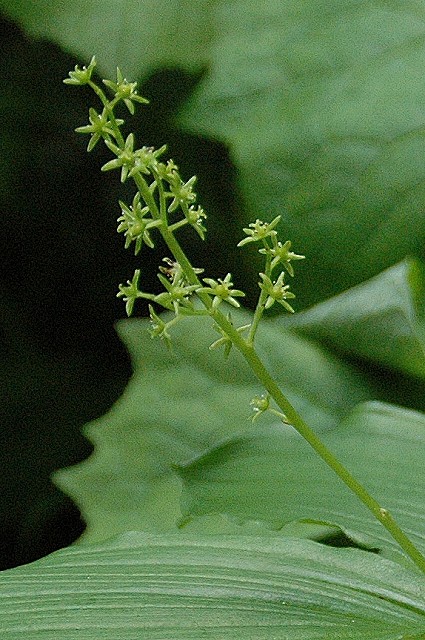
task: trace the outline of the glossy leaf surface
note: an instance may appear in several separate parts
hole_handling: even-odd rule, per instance
[[[130,534],[98,546],[86,545],[67,549],[29,565],[0,574],[0,624],[4,640],[14,640],[24,636],[29,640],[139,640],[142,636],[154,640],[185,640],[203,637],[213,640],[271,640],[339,640],[343,638],[358,640],[418,640],[425,637],[425,579],[393,563],[359,550],[330,549],[309,541],[236,537],[151,536],[139,534]]]

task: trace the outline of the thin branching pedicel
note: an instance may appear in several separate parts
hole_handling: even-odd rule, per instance
[[[239,247],[259,242],[259,253],[265,257],[264,269],[259,275],[259,297],[251,324],[235,327],[230,314],[224,315],[221,310],[223,302],[239,308],[244,292],[234,287],[230,272],[223,279],[203,278],[202,282],[198,277],[204,270],[193,267],[176,237],[178,229],[190,225],[201,238],[205,238],[205,211],[196,203],[195,176],[186,181],[181,178],[178,167],[173,160],[160,160],[167,148],[137,147],[134,133],[124,136],[121,130],[124,121],[115,116],[115,108],[123,102],[130,114],[134,113],[135,103],[146,104],[148,100],[138,95],[136,83],[127,81],[118,69],[116,81],[104,80],[103,84],[112,94],[110,98],[92,78],[96,63],[94,56],[87,67],[76,67],[63,82],[76,86],[89,85],[101,101],[102,109],[99,114],[93,107],[89,111],[89,124],[76,128],[77,132],[89,135],[88,151],[92,151],[97,143],[102,140],[114,157],[102,166],[102,171],[120,170],[121,181],[134,180],[136,191],[131,204],[119,203],[121,214],[118,218],[118,232],[124,234],[126,249],[134,243],[135,255],[139,254],[144,247],[154,247],[153,233],[161,235],[172,256],[164,258],[165,265],[159,267],[158,277],[164,289],[157,295],[139,289],[140,269],[136,270],[131,280],[119,286],[118,296],[124,298],[127,314],[131,316],[136,301],[141,298],[149,301],[152,337],[161,337],[169,347],[171,343],[170,329],[185,316],[205,315],[213,319],[215,329],[221,336],[209,348],[224,347],[225,356],[229,355],[232,346],[238,349],[266,391],[264,395],[256,396],[252,402],[255,420],[266,412],[270,412],[282,422],[295,428],[316,452],[382,524],[416,565],[425,573],[425,559],[398,525],[388,511],[380,505],[348,471],[305,422],[285,396],[255,350],[254,341],[263,313],[277,302],[287,311],[293,313],[294,309],[288,301],[295,297],[285,280],[285,274],[294,277],[293,262],[303,260],[305,256],[291,252],[291,241],[278,241],[276,229],[282,217],[277,216],[270,223],[257,220],[244,229],[245,237],[238,243]],[[171,321],[161,318],[154,305],[172,312]],[[279,409],[273,408],[273,401]]]
[[[277,302],[289,312],[294,313],[294,308],[286,301],[296,297],[289,289],[290,285],[284,283],[285,271],[294,278],[294,271],[291,261],[296,260],[303,260],[305,256],[290,252],[291,241],[287,240],[284,244],[277,240],[277,233],[276,228],[282,216],[277,216],[269,224],[258,219],[243,230],[247,236],[238,243],[238,247],[258,242],[263,246],[259,250],[260,254],[265,255],[265,266],[264,273],[259,274],[261,279],[259,283],[260,293],[248,339],[249,343],[253,344],[258,327],[264,311]],[[282,270],[276,280],[272,280],[272,273],[281,264]]]

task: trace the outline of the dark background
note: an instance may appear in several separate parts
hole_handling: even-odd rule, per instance
[[[156,287],[157,264],[165,254],[161,245],[135,259],[116,232],[116,219],[120,213],[117,198],[132,200],[131,184],[120,185],[118,173],[101,174],[99,168],[111,155],[99,144],[90,155],[86,153],[87,138],[73,132],[75,127],[86,123],[89,106],[98,106],[91,90],[66,86],[61,82],[79,60],[70,57],[53,44],[29,39],[12,23],[4,19],[0,21],[1,54],[0,125],[1,146],[0,165],[1,254],[2,260],[0,289],[1,463],[0,514],[3,524],[0,535],[0,569],[4,569],[33,560],[75,540],[85,528],[77,508],[49,480],[52,470],[73,464],[90,455],[91,447],[80,433],[81,425],[104,413],[120,395],[131,373],[129,359],[116,335],[113,324],[125,315],[123,302],[116,299],[117,285],[131,277],[135,267],[142,267],[144,287]],[[223,145],[181,132],[174,123],[175,115],[201,78],[171,69],[152,75],[138,90],[152,102],[127,123],[136,133],[139,143],[157,146],[167,142],[170,156],[179,164],[184,178],[197,174],[199,200],[209,214],[209,238],[208,253],[192,232],[185,240],[196,266],[198,254],[210,274],[231,271],[237,280],[243,277],[243,266],[232,263],[230,248],[239,240],[241,203],[235,190],[234,170]],[[225,223],[227,232],[217,242],[215,230]],[[140,305],[137,315],[147,311]]]

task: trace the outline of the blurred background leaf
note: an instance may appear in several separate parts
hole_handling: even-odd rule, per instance
[[[370,280],[296,315],[279,319],[282,325],[296,330],[300,334],[312,338],[330,346],[346,356],[355,357],[406,373],[421,379],[425,379],[425,355],[423,306],[424,282],[422,265],[411,260],[405,260],[381,273]]]
[[[148,0],[128,0],[122,3],[111,0],[40,0],[30,4],[25,0],[0,0],[0,9],[10,18],[20,24],[31,37],[47,39],[57,43],[66,51],[89,61],[93,54],[98,58],[100,69],[109,76],[115,76],[117,65],[129,78],[145,76],[161,67],[178,67],[197,72],[209,61],[209,46],[213,33],[211,10],[215,0],[198,0],[195,4],[189,0],[157,0],[154,4]]]
[[[310,260],[300,268],[295,289],[302,294],[301,306],[320,301],[375,274],[409,254],[425,257],[425,81],[425,2],[392,0],[363,2],[331,0],[279,1],[234,0],[217,3],[215,38],[211,47],[211,69],[181,117],[190,130],[213,136],[228,143],[238,171],[238,182],[250,217],[270,218],[282,214],[282,230]]]
[[[131,373],[128,357],[114,330],[114,322],[125,315],[122,303],[115,298],[118,284],[128,278],[138,263],[123,247],[122,238],[116,235],[116,219],[119,214],[118,198],[131,198],[132,192],[98,170],[109,154],[99,147],[91,156],[86,153],[86,141],[73,132],[76,126],[86,123],[88,108],[96,102],[90,91],[70,90],[61,82],[78,61],[44,39],[31,39],[4,17],[0,22],[2,49],[0,68],[3,80],[0,92],[0,139],[3,153],[0,158],[0,204],[3,215],[1,234],[2,271],[0,286],[0,356],[2,407],[0,429],[2,433],[0,511],[4,524],[0,537],[0,569],[28,562],[74,540],[85,528],[78,511],[52,484],[49,477],[54,470],[86,458],[92,448],[80,434],[81,425],[103,414],[122,392]],[[188,236],[194,254],[214,275],[217,263],[233,264],[227,257],[237,240],[239,202],[234,186],[234,171],[225,148],[219,143],[179,131],[174,122],[176,111],[191,92],[201,75],[162,66],[146,78],[140,92],[152,101],[131,122],[142,143],[158,146],[167,141],[170,154],[179,162],[184,176],[198,174],[200,198],[210,215],[210,251],[206,256],[201,242]],[[165,249],[160,244],[156,252],[144,258],[143,270],[146,286],[158,287],[156,271]],[[223,240],[216,232],[225,218],[229,235]],[[43,7],[32,5],[35,12]]]
[[[208,346],[218,337],[204,317],[184,319],[173,331],[173,352],[149,336],[147,320],[131,320],[119,324],[119,333],[129,349],[132,357],[134,374],[123,396],[105,416],[84,428],[84,432],[94,447],[93,454],[83,463],[54,473],[54,482],[72,498],[82,511],[87,526],[84,541],[99,541],[130,529],[159,532],[176,531],[182,515],[180,507],[181,485],[174,471],[175,466],[201,453],[227,436],[250,429],[250,400],[263,391],[239,353],[232,353],[226,362],[218,350],[208,351]],[[259,348],[268,358],[273,345],[273,371],[290,399],[313,427],[321,430],[333,428],[351,408],[363,400],[374,396],[373,385],[361,380],[354,370],[306,340],[274,328],[270,324],[263,326]],[[237,327],[250,321],[249,314],[235,311],[232,316]],[[210,531],[211,522],[205,528]]]

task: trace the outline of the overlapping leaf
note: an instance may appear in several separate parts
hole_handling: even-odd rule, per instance
[[[286,521],[301,518],[325,520],[364,536],[381,551],[393,547],[395,543],[383,528],[351,492],[336,477],[325,464],[290,427],[277,423],[268,427],[256,428],[225,441],[189,464],[181,466],[179,471],[185,485],[183,506],[186,517],[211,513],[224,513],[240,519],[263,519],[278,526]],[[380,503],[392,513],[402,527],[421,549],[425,552],[425,415],[380,403],[366,403],[360,405],[335,429],[323,435],[326,444]]]
[[[209,10],[217,6],[213,73],[186,117],[191,126],[228,142],[239,171],[241,188],[255,215],[270,217],[283,212],[296,249],[310,254],[310,267],[298,281],[305,300],[320,300],[410,253],[424,254],[424,64],[425,6],[422,0],[377,2],[318,0],[255,3],[251,0],[209,3],[165,2],[156,3],[44,2],[29,4],[20,0],[1,0],[0,7],[33,34],[51,37],[85,58],[96,52],[101,68],[112,73],[116,64],[135,77],[163,64],[198,69],[208,57],[210,34]],[[6,640],[23,636],[48,639],[191,638],[327,638],[425,638],[425,588],[421,576],[373,555],[275,539],[192,537],[137,537],[105,546],[70,549],[37,564],[0,575],[0,627]],[[310,461],[305,444],[277,424],[254,429],[245,418],[251,396],[261,392],[238,357],[224,364],[220,354],[211,359],[206,347],[215,337],[190,320],[177,329],[174,356],[162,351],[144,333],[146,322],[125,323],[120,328],[132,352],[136,373],[124,397],[105,418],[87,428],[96,450],[87,463],[57,474],[57,482],[77,500],[89,524],[87,539],[101,539],[129,528],[162,531],[174,530],[179,516],[180,485],[172,470],[178,464],[186,484],[185,515],[225,512],[240,520],[256,518],[278,525],[289,518],[308,517],[334,522],[365,535],[380,548],[390,548],[388,540],[353,499],[314,457]],[[266,325],[258,347],[292,402],[315,428],[327,428],[326,441],[398,518],[419,545],[424,547],[423,415],[381,405],[361,405],[337,428],[337,424],[348,409],[373,392],[355,373],[303,338],[289,335],[278,323]],[[328,306],[301,317],[299,328],[346,351],[422,377],[422,344],[410,296],[393,288],[397,302],[392,307],[379,297],[355,314],[354,307],[376,296],[376,285]],[[378,282],[390,285],[396,271]],[[315,334],[319,319],[327,329]]]
[[[174,529],[181,514],[179,504],[180,484],[171,468],[200,453],[226,437],[249,428],[250,399],[263,391],[239,354],[232,352],[227,362],[217,350],[209,351],[207,346],[218,337],[204,317],[184,320],[175,329],[173,339],[174,349],[171,354],[160,342],[151,340],[144,320],[129,321],[119,325],[119,331],[133,358],[134,375],[124,395],[106,416],[88,426],[85,433],[95,446],[94,454],[82,464],[57,472],[55,482],[76,501],[88,523],[87,538],[98,540],[129,529],[160,531]],[[356,374],[335,359],[303,339],[265,324],[259,342],[260,349],[273,366],[274,373],[290,398],[309,422],[319,429],[335,425],[350,408],[370,395],[366,384],[361,382]],[[234,320],[237,325],[249,322],[249,315],[235,312]]]
[[[423,325],[423,316],[421,310],[424,290],[421,264],[411,261],[405,261],[388,269],[371,280],[334,297],[290,318],[280,319],[276,321],[293,328],[301,334],[335,347],[341,352],[363,358],[394,369],[419,377],[425,377],[425,347]]]
[[[115,541],[97,546],[85,545],[60,551],[33,564],[5,572],[0,575],[0,626],[4,640],[14,640],[18,638],[54,640],[138,640],[143,637],[161,640],[186,640],[203,637],[213,640],[269,640],[275,638],[290,640],[337,640],[344,638],[355,640],[392,640],[425,638],[425,582],[424,577],[391,562],[358,550],[330,549],[313,542],[274,538],[210,536],[205,537],[128,534]]]

